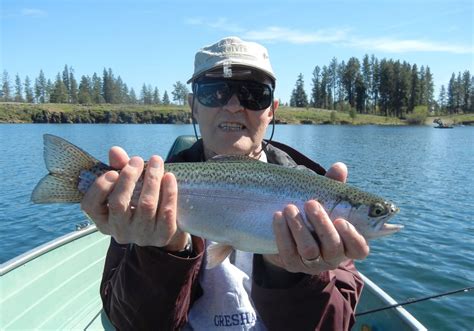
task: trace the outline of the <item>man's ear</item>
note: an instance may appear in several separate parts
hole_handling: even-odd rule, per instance
[[[273,107],[269,113],[269,116],[273,117],[274,116],[276,111],[279,106],[279,100],[275,99],[274,99],[273,103]]]

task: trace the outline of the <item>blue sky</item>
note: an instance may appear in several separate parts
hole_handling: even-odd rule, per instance
[[[185,82],[192,74],[195,50],[226,36],[236,35],[244,39],[260,42],[268,48],[273,67],[278,77],[276,96],[287,102],[300,72],[304,75],[306,91],[310,92],[313,67],[327,65],[333,57],[346,61],[353,55],[361,60],[364,54],[373,54],[378,58],[396,59],[430,67],[437,91],[442,84],[447,85],[452,73],[467,70],[474,74],[474,6],[472,1],[449,0],[351,1],[330,1],[306,0],[287,1],[247,0],[240,1],[188,0],[163,1],[19,0],[1,0],[1,69],[9,72],[12,83],[17,72],[23,81],[26,74],[34,81],[41,68],[47,77],[53,80],[58,72],[62,72],[65,64],[73,67],[77,81],[83,75],[102,74],[103,68],[110,68],[139,94],[143,82],[159,88],[161,96],[166,89],[169,94],[175,81]]]

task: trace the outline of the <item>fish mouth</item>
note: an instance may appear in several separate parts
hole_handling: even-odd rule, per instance
[[[218,128],[226,132],[238,132],[242,131],[246,129],[246,126],[243,124],[236,122],[223,122],[218,125]]]
[[[377,222],[375,227],[376,237],[379,237],[389,235],[397,232],[404,228],[404,226],[400,224],[392,224],[388,223],[389,220],[398,213],[400,209],[396,207],[392,204],[390,209],[390,213],[384,217],[380,218]]]

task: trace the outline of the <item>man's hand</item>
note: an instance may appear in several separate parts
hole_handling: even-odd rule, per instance
[[[81,208],[91,218],[102,233],[111,235],[120,244],[134,243],[140,246],[151,246],[162,247],[169,251],[178,251],[183,250],[187,242],[187,235],[179,230],[176,223],[178,190],[176,179],[172,173],[164,173],[163,160],[158,156],[151,156],[143,180],[143,187],[137,202],[132,207],[132,197],[134,189],[144,169],[144,161],[139,157],[129,158],[126,152],[121,147],[113,147],[109,152],[109,160],[112,167],[116,169],[121,169],[120,173],[116,171],[110,171],[99,177],[86,193],[82,201]]]
[[[316,239],[304,223],[301,213],[295,205],[288,205],[285,209],[274,214],[273,224],[279,255],[264,255],[265,262],[294,273],[299,272],[316,275],[324,271],[336,269],[340,263],[348,259],[365,259],[369,253],[369,246],[364,237],[358,233],[354,226],[344,219],[337,219],[332,222],[325,210],[316,200],[310,200],[305,203],[304,210],[307,218],[315,230]],[[335,163],[328,171],[325,176],[345,183],[347,176],[347,167],[342,163]]]

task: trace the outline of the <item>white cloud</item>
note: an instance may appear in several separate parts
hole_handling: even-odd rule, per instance
[[[42,17],[47,16],[47,12],[43,10],[39,9],[29,8],[25,8],[21,10],[21,14],[22,16],[35,17]]]
[[[411,39],[401,40],[385,38],[368,38],[364,39],[360,38],[354,38],[351,40],[347,40],[347,45],[368,50],[373,50],[394,53],[421,52],[440,52],[460,54],[465,54],[474,53],[474,48],[472,47],[452,44],[432,42],[431,41],[415,40]]]
[[[225,18],[220,18],[214,21],[210,21],[200,18],[191,18],[186,21],[187,24],[207,26],[211,28],[239,34],[244,38],[264,42],[282,42],[298,44],[324,43],[362,49],[368,52],[373,51],[379,51],[391,53],[426,52],[439,52],[461,54],[469,54],[474,53],[474,49],[473,45],[460,45],[423,40],[368,37],[362,37],[350,34],[351,29],[347,28],[331,29],[321,29],[313,31],[304,31],[278,26],[273,26],[261,29],[246,29],[230,22]]]

